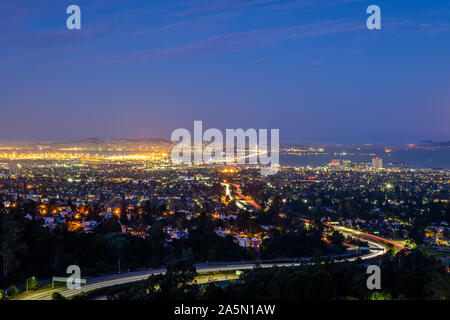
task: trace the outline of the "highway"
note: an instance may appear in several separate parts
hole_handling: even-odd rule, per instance
[[[82,290],[89,291],[121,284],[125,284],[147,279],[151,275],[164,273],[166,270],[163,268],[151,270],[118,274],[91,279],[87,280],[87,285],[79,289],[68,289],[64,287],[58,287],[38,290],[30,293],[22,294],[17,297],[18,300],[51,300],[52,293],[57,292],[68,298],[78,294],[82,292]],[[359,257],[363,260],[367,260],[376,258],[386,253],[388,244],[394,246],[397,251],[405,248],[393,241],[369,234],[340,226],[326,224],[342,233],[367,242],[372,248],[376,248],[379,250],[370,250],[364,255]],[[255,262],[233,262],[231,263],[219,263],[197,264],[196,267],[198,273],[216,272],[252,269],[257,263]],[[247,205],[249,205],[256,209],[261,209],[256,203],[242,194],[238,185],[231,183],[222,183],[226,188],[226,193],[232,198],[230,186],[235,187],[237,196]],[[276,263],[272,262],[268,263],[263,263],[259,262],[260,266],[265,268],[275,266],[298,266],[308,261],[308,259],[297,260],[296,264],[292,258],[291,262]],[[349,257],[342,260],[347,261],[353,261],[357,259],[356,257]],[[310,220],[302,219],[306,222],[310,223]]]
[[[341,233],[348,234],[355,237],[368,242],[370,241],[380,243],[384,245],[392,245],[395,249],[399,251],[405,249],[405,247],[398,243],[381,237],[366,233],[358,231],[348,228],[340,226],[336,226],[330,225],[331,226],[336,230],[340,231]]]
[[[250,206],[253,208],[251,209],[261,210],[261,207],[252,200],[242,194],[239,185],[232,183],[228,183],[222,182],[221,184],[226,187],[225,188],[226,195],[230,197],[230,199],[235,200],[237,206],[245,210],[245,206]],[[230,186],[233,186],[235,189],[236,195],[237,196],[233,197],[232,192]]]
[[[362,232],[360,231],[345,227],[326,223],[325,226],[331,227],[340,232],[348,235],[357,239],[365,241],[371,244],[376,243],[385,247],[388,245],[392,246],[398,251],[405,249],[405,247],[397,242],[377,236],[367,233]],[[311,221],[307,219],[302,219],[304,222],[311,223]]]
[[[80,294],[83,291],[89,291],[121,284],[125,284],[147,279],[151,275],[164,273],[166,270],[163,268],[153,270],[125,273],[91,279],[89,279],[87,285],[79,289],[68,289],[64,287],[58,287],[39,290],[21,295],[16,299],[21,300],[51,300],[53,292],[58,292],[67,298]],[[231,263],[220,263],[196,264],[197,273],[201,273],[226,271],[245,270],[252,269],[258,263],[252,262],[233,262]],[[356,231],[350,229],[354,236],[357,234],[359,238],[366,241],[374,248],[381,249],[369,251],[366,255],[361,256],[361,260],[366,260],[373,259],[384,254],[386,251],[385,243],[390,240],[377,237],[375,241],[363,233]],[[281,263],[266,263],[258,264],[262,267],[267,268],[275,265],[280,266],[298,266],[308,260],[304,258],[302,263],[287,262]],[[343,260],[353,261],[358,258],[352,257]]]

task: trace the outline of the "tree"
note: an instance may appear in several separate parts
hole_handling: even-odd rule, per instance
[[[52,292],[52,300],[66,300],[66,299],[63,295],[58,292],[54,292],[53,294]]]
[[[424,242],[423,240],[425,235],[424,228],[421,222],[416,218],[414,222],[411,230],[409,231],[408,236],[411,239],[418,245],[422,245]]]
[[[345,239],[345,238],[340,232],[336,231],[334,231],[331,236],[330,239],[332,243],[338,246],[341,246],[343,243]]]
[[[95,233],[106,234],[110,233],[121,232],[121,228],[117,218],[115,217],[110,219],[109,219],[99,224],[95,229]]]
[[[175,287],[181,288],[192,282],[197,274],[196,269],[191,261],[183,260],[175,260],[167,265],[166,278],[162,285],[162,291],[166,290],[171,291]]]
[[[392,297],[390,293],[382,292],[375,292],[369,295],[369,300],[392,300]]]
[[[280,202],[280,197],[277,195],[275,195],[272,199],[271,203],[269,207],[268,212],[276,215],[277,214],[279,213],[281,201]]]
[[[446,273],[444,274],[437,274],[434,276],[432,281],[427,288],[429,291],[432,299],[439,300],[450,300],[450,275]]]
[[[130,241],[126,235],[115,233],[110,233],[103,236],[104,240],[106,241],[106,245],[109,255],[115,259],[123,259],[124,255],[126,251],[129,247]]]
[[[17,288],[18,287],[16,287],[12,285],[13,286],[10,286],[7,290],[8,297],[12,297],[18,294],[19,292]]]
[[[23,233],[24,229],[23,225],[15,219],[14,214],[11,213],[6,215],[2,215],[0,218],[1,222],[0,227],[2,234],[0,240],[0,255],[2,258],[2,262],[3,276],[5,277],[16,268],[17,268],[20,260],[16,259],[17,254],[26,252],[27,248],[26,244],[22,240]]]
[[[28,288],[28,290],[34,290],[38,289],[40,285],[39,284],[38,279],[37,281],[36,277],[34,277],[27,279],[25,282],[25,288]]]
[[[199,297],[200,299],[209,300],[219,300],[223,299],[224,295],[224,289],[220,287],[215,283],[214,282],[210,282],[207,284],[202,286],[200,292]]]
[[[191,247],[187,248],[183,248],[182,251],[180,260],[187,261],[192,261],[194,260],[194,256]]]

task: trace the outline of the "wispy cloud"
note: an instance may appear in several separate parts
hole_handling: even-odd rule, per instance
[[[419,24],[419,26],[423,32],[427,33],[428,34],[436,34],[448,32],[450,31],[450,23],[447,21],[435,21],[437,22],[429,23],[423,23]]]
[[[275,0],[209,0],[201,2],[201,3],[173,13],[173,16],[179,17],[195,15],[199,14],[197,18],[178,21],[162,26],[158,28],[159,31],[189,26],[193,26],[207,23],[216,25],[218,21],[234,17],[241,11],[233,10],[243,8],[261,6],[269,10],[287,10],[289,11],[309,6],[316,7],[336,6],[354,3],[365,2],[369,0],[295,0],[291,1]]]
[[[92,49],[92,46],[82,45],[69,45],[69,46],[57,48],[50,48],[37,51],[30,51],[24,54],[20,55],[15,55],[11,57],[0,60],[0,65],[8,65],[14,63],[25,61],[33,61],[37,59],[47,58],[51,57],[60,56],[76,52],[81,52],[81,51],[85,52]],[[43,67],[40,64],[39,67]],[[55,61],[53,59],[52,63]]]
[[[282,2],[270,4],[271,5],[266,6],[266,9],[271,10],[285,11],[286,10],[293,10],[308,7],[331,7],[338,6],[355,3],[367,2],[369,0],[294,0],[292,1]]]
[[[0,37],[0,48],[8,46],[9,47],[13,46],[18,47],[24,47],[36,49],[37,48],[43,48],[47,49],[53,47],[71,45],[91,39],[98,35],[106,33],[108,29],[101,30],[87,29],[82,29],[69,32],[65,30],[44,30],[32,32],[17,32],[14,34],[5,34]]]
[[[214,36],[185,45],[166,49],[137,52],[131,55],[118,57],[109,61],[109,63],[142,62],[146,62],[159,59],[196,54],[227,53],[257,48],[276,44],[281,41],[291,40],[296,39],[359,30],[364,28],[363,24],[338,20],[330,20],[328,21],[305,25],[299,25],[287,27],[232,33]]]
[[[178,28],[184,28],[188,27],[192,28],[196,30],[203,29],[211,29],[218,25],[219,21],[220,22],[237,16],[235,13],[228,12],[224,13],[220,13],[208,15],[197,18],[179,21],[161,26],[156,29],[159,31],[163,31],[170,30]]]
[[[226,10],[249,7],[271,3],[277,2],[280,0],[221,0],[217,1],[204,1],[200,4],[187,9],[183,11],[177,13],[177,15],[190,15],[203,13],[207,13]]]

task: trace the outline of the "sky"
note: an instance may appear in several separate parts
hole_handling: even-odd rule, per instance
[[[68,0],[0,0],[0,140],[66,140],[96,137],[101,139],[170,137],[171,132],[179,127],[193,130],[193,120],[202,120],[204,128],[280,129],[280,142],[349,143],[415,143],[423,140],[450,141],[450,2],[440,0],[216,0],[151,0]],[[81,30],[67,30],[67,7],[73,3],[81,7]],[[368,30],[366,8],[374,3],[381,8],[381,30]]]

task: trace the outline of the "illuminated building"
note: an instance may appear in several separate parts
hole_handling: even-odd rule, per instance
[[[351,168],[351,160],[342,160],[342,167],[345,168]]]
[[[341,166],[341,160],[339,159],[334,159],[329,163],[329,167],[332,168],[342,167]]]
[[[9,168],[9,175],[15,175],[17,172],[17,165],[14,163],[10,163]]]
[[[380,158],[377,157],[372,159],[372,168],[378,170],[378,169],[382,169],[383,167],[383,160],[384,159]]]

